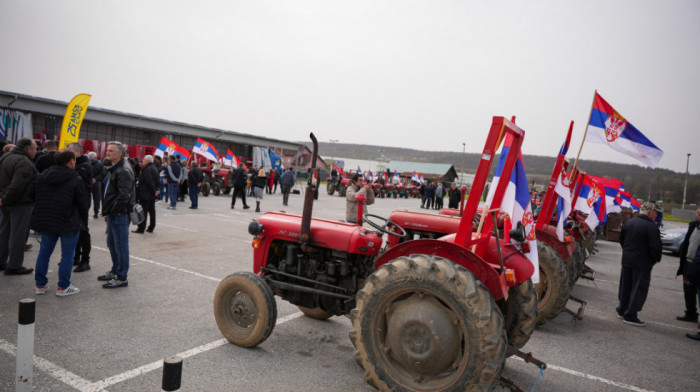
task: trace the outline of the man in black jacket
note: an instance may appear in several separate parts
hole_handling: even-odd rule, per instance
[[[135,179],[133,171],[125,157],[126,149],[122,143],[113,141],[108,143],[106,156],[112,164],[107,171],[105,182],[105,192],[102,213],[107,224],[107,243],[112,260],[112,269],[97,279],[101,281],[108,281],[102,286],[109,289],[129,286],[127,277],[129,266],[129,228],[130,220],[129,215],[130,209],[135,200],[134,190],[135,186]]]
[[[55,154],[58,148],[58,142],[54,140],[47,140],[42,147],[46,149],[46,153],[42,154],[41,156],[36,158],[36,166],[39,173],[41,173],[47,169],[55,164]]]
[[[662,247],[659,228],[654,222],[658,208],[653,202],[646,202],[641,206],[639,216],[626,222],[622,228],[620,235],[620,242],[622,249],[622,266],[619,289],[619,305],[616,309],[619,317],[623,318],[625,323],[634,326],[642,326],[646,325],[637,317],[637,313],[641,311],[646,299],[650,283],[651,271],[654,265],[661,260]]]
[[[459,204],[461,200],[461,192],[457,187],[456,183],[452,183],[450,190],[448,192],[449,202],[448,207],[452,209],[457,209],[459,208]]]
[[[700,209],[696,209],[696,213],[697,219],[689,223],[688,230],[682,243],[679,250],[680,256],[680,263],[677,275],[684,275],[689,262],[693,260],[695,254],[700,246],[700,230],[695,230],[700,224]],[[677,320],[683,321],[698,322],[697,301],[697,297],[698,293],[695,285],[684,279],[683,287],[686,310],[684,316],[678,316]]]
[[[78,243],[75,252],[73,264],[77,266],[73,272],[82,272],[90,269],[90,265],[91,237],[89,232],[88,223],[90,204],[88,203],[87,207],[80,206],[79,214],[83,224],[81,228]],[[73,152],[75,157],[75,170],[83,181],[87,193],[90,195],[93,181],[92,167],[87,157],[82,154],[82,148],[80,144],[75,142],[67,144],[67,148]]]
[[[147,214],[151,222],[146,229],[146,218],[138,226],[137,230],[131,232],[141,234],[146,232],[153,233],[156,223],[156,217],[155,200],[159,193],[159,173],[154,161],[154,157],[147,154],[144,158],[145,167],[141,170],[141,174],[138,183],[136,198],[139,203]]]
[[[32,139],[22,137],[11,151],[3,155],[0,159],[0,209],[2,213],[0,220],[0,270],[5,270],[5,275],[22,275],[31,273],[34,269],[23,267],[25,245],[29,231],[29,224],[33,209],[34,203],[32,190],[38,173],[32,160],[36,153],[37,145]]]
[[[89,152],[87,155],[91,165],[93,173],[92,195],[93,209],[93,218],[98,218],[100,208],[103,195],[103,189],[102,185],[105,174],[105,169],[101,161],[97,159],[97,156],[95,152]]]
[[[37,179],[35,191],[36,202],[31,221],[31,228],[41,233],[42,239],[36,263],[35,279],[36,283],[35,293],[40,295],[46,293],[48,281],[47,274],[50,257],[59,239],[61,243],[61,257],[58,272],[58,287],[56,291],[56,296],[66,296],[76,294],[81,291],[71,283],[71,269],[73,257],[83,223],[82,211],[89,211],[90,200],[84,181],[74,169],[76,164],[76,159],[72,150],[64,149],[55,153],[55,164],[44,171]]]
[[[244,209],[250,208],[246,202],[246,196],[245,191],[247,179],[247,173],[240,165],[233,171],[232,178],[233,189],[232,196],[231,209],[234,209],[236,201],[237,196],[241,197]]]
[[[191,203],[190,209],[198,209],[198,196],[200,188],[204,178],[203,173],[201,169],[195,161],[192,161],[190,167],[188,174],[188,185],[189,195]]]

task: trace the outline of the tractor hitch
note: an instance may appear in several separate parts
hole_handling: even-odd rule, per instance
[[[575,312],[567,308],[564,308],[564,311],[572,315],[572,317],[576,320],[581,320],[583,319],[583,315],[587,303],[585,301],[573,296],[569,296],[569,300],[576,302],[578,302],[580,305],[579,309]]]
[[[507,346],[506,356],[515,356],[519,358],[528,363],[532,363],[536,366],[542,371],[547,368],[547,365],[533,356],[532,353],[526,353],[510,345]],[[500,379],[500,386],[509,390],[512,392],[524,392],[515,382],[507,378],[502,376]]]

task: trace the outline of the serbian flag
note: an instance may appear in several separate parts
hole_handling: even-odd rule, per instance
[[[605,200],[606,210],[606,214],[609,213],[620,212],[621,210],[619,200],[618,194],[619,196],[620,189],[623,185],[622,181],[612,178],[611,179],[589,175],[589,177],[604,187]]]
[[[519,221],[525,227],[526,237],[526,242],[528,240],[530,251],[524,255],[530,260],[534,267],[535,271],[532,277],[533,283],[539,283],[539,272],[537,247],[533,215],[530,201],[528,183],[522,158],[522,154],[520,154],[517,160],[507,187],[500,207],[502,212],[506,213],[504,232],[506,236],[505,241],[510,241],[508,233],[513,227],[517,227]],[[510,148],[514,137],[509,133],[505,139],[497,168],[492,181],[485,205],[490,206],[496,189]]]
[[[358,164],[357,173],[358,174],[362,175],[362,171],[359,165]]]
[[[574,209],[588,215],[585,223],[592,229],[605,222],[607,218],[605,198],[605,187],[590,176],[586,175],[584,178],[580,188]]]
[[[424,183],[425,182],[424,177],[422,173],[420,173],[419,177],[419,181],[420,183]]]
[[[416,181],[415,182],[419,181],[419,179],[418,175],[416,171],[413,171],[412,176],[412,181]]]
[[[193,152],[202,156],[211,161],[216,162],[218,154],[216,150],[213,145],[206,141],[198,137],[196,142],[192,150]]]
[[[398,173],[395,169],[393,176],[393,180],[391,181],[395,181],[397,184],[401,184],[401,178],[400,178]]]
[[[240,161],[238,157],[234,154],[232,153],[230,149],[227,149],[227,154],[224,159],[223,161],[223,165],[231,167],[236,168],[240,165]]]
[[[557,182],[554,189],[558,196],[557,215],[557,223],[556,230],[558,238],[561,242],[564,242],[564,228],[566,224],[566,219],[569,215],[571,211],[571,193],[569,175],[562,166],[560,175],[557,178]]]
[[[653,168],[657,166],[664,153],[621,115],[614,109],[596,92],[592,109],[589,125],[593,127],[592,131],[587,133],[586,141],[605,144],[622,153],[630,156],[644,163]]]
[[[370,171],[368,171],[366,175],[366,177],[367,181],[371,183],[372,182],[374,181],[373,173]]]
[[[162,158],[166,152],[170,156],[175,155],[179,156],[181,160],[189,160],[190,154],[189,152],[174,142],[162,136],[160,143],[156,149],[154,155]]]

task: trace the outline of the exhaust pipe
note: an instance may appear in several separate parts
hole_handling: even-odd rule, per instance
[[[316,164],[318,156],[318,143],[314,133],[309,133],[313,144],[313,148],[311,166],[311,171],[309,175],[308,183],[306,189],[303,208],[300,235],[300,241],[303,252],[305,251],[306,245],[310,239],[310,226],[315,192],[318,186],[318,174],[316,168]]]

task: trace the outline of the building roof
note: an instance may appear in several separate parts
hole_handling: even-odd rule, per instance
[[[395,170],[399,173],[412,173],[414,170],[418,173],[422,173],[425,175],[435,175],[444,176],[453,168],[453,164],[433,163],[414,162],[393,160],[384,165],[393,172]]]
[[[232,131],[189,124],[100,108],[91,105],[85,113],[85,120],[103,123],[126,126],[172,134],[177,134],[200,137],[212,140],[258,146],[297,150],[302,144],[282,140],[262,137],[250,134],[236,132]],[[60,117],[64,116],[68,102],[37,97],[0,90],[0,106],[8,109],[40,113]]]

